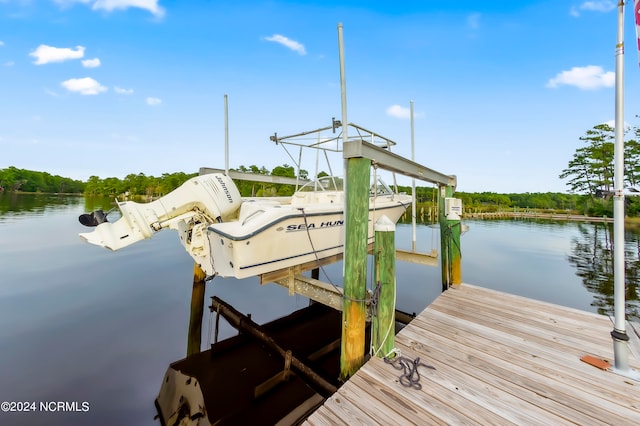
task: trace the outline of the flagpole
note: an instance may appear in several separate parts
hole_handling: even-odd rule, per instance
[[[412,193],[413,197],[412,204],[412,251],[416,252],[417,241],[416,234],[416,205],[417,199],[415,179],[414,177],[412,180]],[[415,152],[414,129],[414,103],[412,99],[410,102],[410,109],[411,131],[411,160],[415,162]]]
[[[623,86],[624,78],[624,0],[620,0],[618,4],[618,22],[616,52],[615,81],[615,136],[614,159],[615,166],[614,173],[614,245],[613,250],[614,264],[614,328],[611,334],[613,340],[614,358],[614,371],[619,374],[637,379],[637,373],[629,367],[629,353],[628,342],[629,338],[626,332],[625,303],[625,255],[624,248],[625,244],[624,235],[624,170],[624,94]]]

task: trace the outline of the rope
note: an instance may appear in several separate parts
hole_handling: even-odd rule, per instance
[[[422,386],[420,383],[420,375],[418,369],[421,366],[426,368],[435,370],[435,367],[421,362],[419,357],[417,357],[413,360],[403,356],[398,356],[392,359],[390,359],[385,357],[384,360],[387,364],[391,364],[396,370],[403,370],[403,372],[400,376],[399,381],[403,386],[413,388],[417,390],[421,390]]]
[[[308,225],[307,217],[304,208],[298,208],[302,213],[305,226],[305,230],[312,250],[315,256],[317,264],[319,268],[323,273],[329,282],[334,288],[338,292],[340,291],[338,287],[334,284],[329,276],[324,269],[323,265],[321,263],[314,245],[311,237]]]
[[[207,343],[212,344],[218,343],[219,335],[219,330],[220,312],[216,309],[215,320],[215,330],[214,332],[213,320],[214,315],[213,314],[213,309],[210,309],[209,318],[208,330],[207,335]],[[212,332],[215,333],[212,341]]]
[[[389,337],[393,329],[395,332],[395,321],[393,318],[389,323],[384,337],[381,341],[379,338],[379,346],[378,350],[374,350],[373,339],[371,339],[370,346],[370,354],[373,356],[378,356],[382,347],[383,347]],[[378,303],[380,295],[381,289],[381,284],[382,283],[378,282],[371,296],[372,312],[374,316],[378,317]],[[399,350],[393,347],[390,352],[384,355],[385,360],[393,355],[399,355]],[[397,297],[397,288],[394,282],[394,306],[396,305]],[[380,329],[379,318],[378,320],[378,332]]]

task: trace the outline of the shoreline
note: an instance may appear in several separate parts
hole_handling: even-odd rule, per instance
[[[606,216],[599,217],[595,217],[584,215],[565,213],[551,213],[502,211],[502,212],[463,213],[462,219],[488,219],[511,218],[536,219],[569,220],[567,221],[599,222],[613,223],[614,219]],[[625,223],[638,223],[637,220],[628,220],[631,218],[625,218]]]

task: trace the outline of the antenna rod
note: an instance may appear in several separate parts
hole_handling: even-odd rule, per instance
[[[338,23],[338,32],[340,72],[341,99],[342,119],[342,133],[343,144],[348,141],[348,131],[347,110],[346,87],[346,80],[344,58],[343,28],[342,23]]]
[[[224,114],[225,136],[225,175],[229,176],[229,152],[228,129],[228,97],[226,93],[224,96]]]
[[[416,197],[416,189],[415,178],[412,178],[412,193],[413,197],[412,204],[412,248],[413,252],[416,252]],[[415,152],[414,129],[414,102],[412,99],[410,103],[411,135],[411,160],[415,162]]]

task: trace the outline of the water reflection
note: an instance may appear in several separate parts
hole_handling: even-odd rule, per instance
[[[78,195],[67,195],[45,194],[36,193],[32,194],[28,194],[9,192],[0,192],[0,217],[7,213],[11,213],[17,215],[28,213],[33,213],[37,214],[42,212],[49,208],[55,209],[60,208],[65,209],[70,206],[77,205],[82,202],[83,197]]]
[[[151,239],[114,253],[85,243],[77,235],[88,230],[78,223],[78,214],[99,209],[106,211],[112,207],[113,199],[61,195],[0,193],[0,325],[0,373],[0,400],[90,401],[90,413],[67,413],[2,416],[2,425],[99,425],[130,424],[156,426],[154,401],[168,364],[185,356],[193,265],[173,231],[163,231]],[[464,282],[588,311],[612,312],[613,295],[610,230],[602,224],[503,220],[497,221],[467,221],[471,230],[462,237]],[[207,299],[215,294],[261,324],[306,306],[307,299],[287,296],[287,290],[275,285],[261,286],[257,279],[240,280],[216,278],[207,284]],[[412,264],[398,264],[398,307],[408,312],[419,312],[440,293],[440,270]],[[627,294],[629,319],[640,318],[638,297],[639,239],[637,231],[627,233]],[[418,250],[426,252],[439,247],[439,227],[418,226]],[[396,247],[411,248],[411,227],[398,225]],[[342,263],[326,267],[332,282],[341,282]],[[230,326],[221,330],[221,339],[238,333]],[[206,317],[203,341],[211,329]]]
[[[613,224],[594,223],[596,224],[578,224],[577,228],[580,234],[572,239],[572,252],[568,257],[569,263],[577,269],[576,275],[581,278],[586,289],[593,294],[594,300],[592,304],[600,314],[613,315],[614,297],[613,254]],[[640,240],[637,233],[629,231],[625,233],[625,264],[626,310],[628,319],[635,320],[640,319],[640,303],[638,282],[640,265]]]

